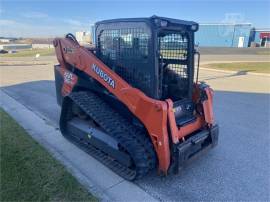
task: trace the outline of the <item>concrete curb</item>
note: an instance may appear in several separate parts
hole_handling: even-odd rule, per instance
[[[216,72],[229,73],[233,73],[235,74],[240,72],[242,71],[237,71],[225,70],[221,70],[209,68],[201,67],[199,68],[202,70],[212,71]],[[246,72],[247,75],[251,75],[262,76],[270,77],[270,74],[262,73],[256,73],[250,72]]]
[[[102,164],[87,154],[65,139],[61,134],[58,129],[49,124],[47,120],[39,116],[11,97],[2,90],[0,88],[0,106],[24,128],[32,137],[49,151],[55,158],[61,162],[74,177],[92,193],[102,201],[158,201],[143,190],[141,188],[130,182],[125,180],[114,173]]]

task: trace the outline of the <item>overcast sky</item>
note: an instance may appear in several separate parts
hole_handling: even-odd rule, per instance
[[[191,0],[187,1],[175,0],[162,1],[148,0],[126,0],[116,1],[100,0],[98,1],[46,0],[27,1],[23,0],[18,1],[12,0],[0,0],[0,36],[11,37],[48,37],[61,36],[68,32],[83,31],[90,31],[90,26],[99,20],[108,19],[130,17],[148,17],[155,14],[162,16],[195,21],[200,23],[249,22],[257,28],[270,27],[270,1],[261,0],[253,1],[235,0],[237,1],[229,0],[216,1],[212,0]]]

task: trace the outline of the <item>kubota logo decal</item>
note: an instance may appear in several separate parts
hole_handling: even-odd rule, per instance
[[[106,73],[95,64],[92,65],[92,70],[101,78],[113,88],[115,88],[115,81]]]

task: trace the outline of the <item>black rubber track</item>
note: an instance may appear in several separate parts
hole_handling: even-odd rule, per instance
[[[100,97],[95,94],[91,92],[81,91],[83,92],[74,92],[69,95],[69,98],[77,105],[88,115],[103,128],[105,132],[115,138],[120,144],[128,153],[131,157],[135,166],[131,168],[128,168],[113,159],[107,154],[95,147],[88,145],[84,142],[79,143],[87,147],[87,152],[110,168],[115,172],[121,176],[128,180],[133,180],[141,178],[147,174],[151,170],[156,167],[157,161],[155,152],[151,141],[146,131],[140,128],[133,125],[116,111],[112,108],[104,101]],[[78,144],[79,141],[73,138]],[[67,116],[70,116],[70,111],[68,114]],[[67,121],[67,117],[64,119]],[[66,137],[69,134],[65,134]],[[70,135],[69,139],[72,137]]]

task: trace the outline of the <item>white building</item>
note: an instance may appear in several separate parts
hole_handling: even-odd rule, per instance
[[[15,40],[16,39],[10,38],[0,38],[0,42],[4,43],[8,43]]]
[[[49,49],[54,48],[53,44],[32,44],[32,48],[35,49]]]
[[[75,33],[77,41],[82,44],[92,43],[91,35],[90,32],[81,31],[77,31],[79,32],[76,32],[76,35]]]

